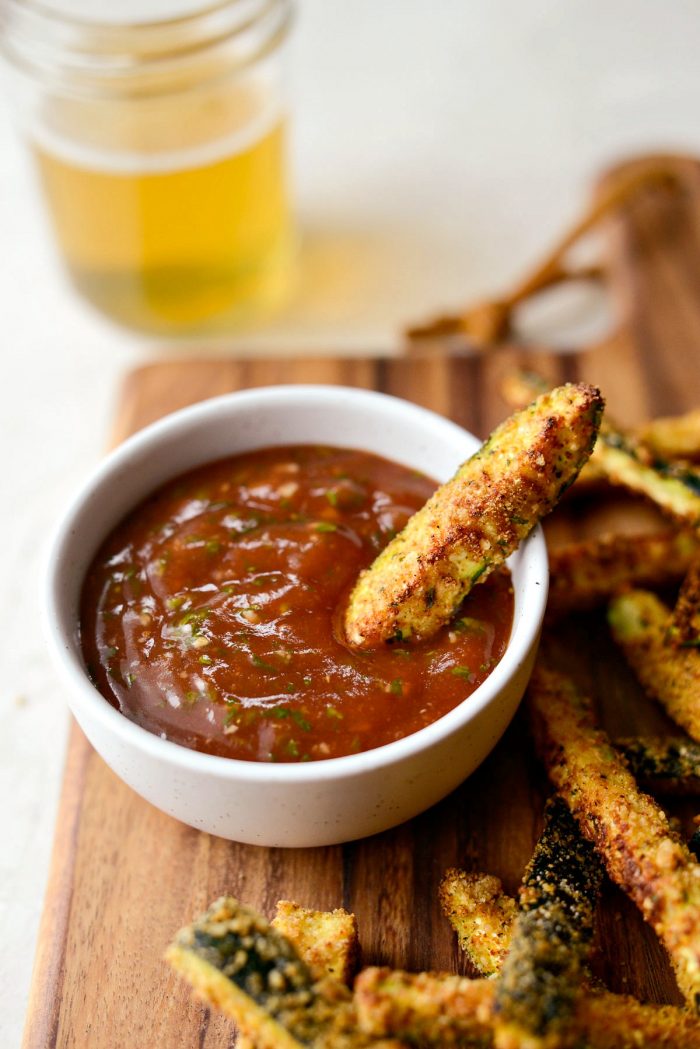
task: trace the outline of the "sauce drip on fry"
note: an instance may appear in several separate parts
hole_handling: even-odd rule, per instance
[[[84,584],[81,615],[82,646],[89,673],[105,697],[127,717],[156,734],[193,749],[246,760],[287,762],[324,759],[371,749],[403,737],[437,720],[472,693],[503,655],[511,627],[513,606],[509,572],[499,571],[472,592],[450,625],[424,643],[395,642],[370,652],[352,652],[333,635],[334,614],[359,574],[433,492],[436,483],[412,470],[365,452],[314,446],[269,448],[202,466],[166,484],[132,512],[107,539],[93,561]]]

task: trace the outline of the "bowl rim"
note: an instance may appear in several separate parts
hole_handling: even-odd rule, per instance
[[[152,446],[152,450],[184,429],[195,428],[220,412],[260,403],[260,408],[273,408],[299,398],[310,403],[337,400],[341,407],[350,400],[393,417],[409,415],[435,429],[438,437],[455,445],[456,456],[469,456],[483,443],[475,435],[436,412],[395,396],[367,389],[327,384],[293,384],[257,387],[224,394],[173,411],[129,436],[100,461],[74,494],[52,534],[44,563],[43,627],[53,658],[69,688],[68,705],[80,724],[83,714],[131,749],[162,762],[224,781],[284,784],[321,784],[329,780],[350,779],[400,764],[440,744],[468,724],[493,701],[526,660],[539,631],[544,614],[549,582],[547,551],[542,527],[538,525],[512,556],[522,557],[527,553],[526,571],[531,585],[524,590],[522,612],[515,618],[503,657],[480,686],[453,709],[426,726],[395,741],[355,754],[304,762],[258,762],[200,752],[164,738],[137,724],[109,703],[88,678],[81,656],[76,624],[63,623],[60,594],[65,558],[86,502],[115,473]],[[164,472],[161,484],[183,471]]]

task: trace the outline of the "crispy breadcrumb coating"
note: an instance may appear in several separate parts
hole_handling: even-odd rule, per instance
[[[665,532],[660,533],[629,535],[607,535],[549,550],[550,582],[546,616],[549,622],[571,612],[588,610],[604,603],[618,591],[627,586],[650,588],[654,589],[678,584],[688,570],[694,558],[700,551],[700,539],[691,532]]]
[[[499,972],[510,947],[513,925],[517,914],[517,904],[515,900],[503,892],[501,881],[493,875],[480,873],[471,873],[452,867],[446,871],[439,887],[439,897],[443,912],[458,935],[460,947],[466,953],[474,967],[484,976],[494,975]]]
[[[633,590],[619,595],[611,601],[608,612],[608,620],[614,640],[619,645],[645,691],[663,706],[671,718],[695,740],[700,742],[700,648],[674,645],[670,632],[672,622],[670,609],[655,595],[648,591]]]
[[[358,579],[346,609],[344,626],[347,643],[357,648],[368,648],[394,639],[430,636],[449,619],[469,590],[509,556],[543,516],[554,507],[565,489],[574,481],[594,445],[603,408],[601,393],[593,386],[567,384],[541,396],[532,405],[510,417],[496,429],[479,451],[461,466],[453,478],[441,486]]]
[[[574,818],[561,798],[556,796],[548,802],[545,812],[545,825],[526,870],[520,893],[520,910],[513,929],[511,948],[505,960],[497,986],[495,1005],[495,1046],[499,1049],[554,1049],[573,1044],[576,1039],[575,1009],[578,998],[589,980],[588,960],[593,938],[594,914],[603,873],[602,866],[591,843],[582,838]]]
[[[400,1036],[413,1046],[490,1046],[496,986],[496,981],[486,979],[472,980],[451,974],[409,973],[381,968],[367,968],[356,978],[355,993],[359,1023],[368,1034],[377,1037]],[[670,1006],[643,1004],[631,997],[604,992],[584,994],[577,1000],[574,1017],[574,1028],[580,1044],[601,1049],[700,1049],[700,1019],[687,1011]]]
[[[552,783],[566,801],[584,835],[596,846],[610,877],[633,899],[668,951],[681,990],[692,1009],[700,1010],[700,867],[679,835],[672,830],[667,816],[651,797],[641,792],[620,755],[613,748],[606,734],[595,723],[590,701],[581,695],[569,678],[540,663],[536,665],[527,694],[536,744],[546,766]]]
[[[293,943],[301,958],[316,975],[330,977],[348,985],[354,974],[359,956],[359,942],[356,916],[341,908],[329,912],[306,909],[291,901],[281,900],[277,903],[275,916],[270,923],[274,929]]]

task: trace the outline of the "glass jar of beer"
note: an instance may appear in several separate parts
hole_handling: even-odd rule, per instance
[[[197,330],[216,317],[233,321],[269,309],[285,298],[290,283],[294,246],[285,164],[285,92],[283,52],[291,17],[290,0],[236,0],[194,5],[193,0],[166,3],[167,16],[147,21],[155,0],[105,5],[114,15],[95,22],[100,3],[82,1],[89,17],[58,0],[5,0],[3,46],[22,125],[34,154],[57,238],[74,285],[102,312],[128,325],[147,330]]]

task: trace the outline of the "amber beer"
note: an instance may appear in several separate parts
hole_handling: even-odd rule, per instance
[[[3,46],[27,136],[34,154],[61,252],[75,286],[106,315],[137,328],[160,331],[194,331],[266,312],[284,298],[291,284],[293,241],[285,162],[286,100],[283,50],[291,15],[291,0],[180,0],[170,6],[181,15],[152,22],[146,0],[108,12],[111,21],[90,21],[101,7],[88,5],[86,16],[71,18],[47,6],[9,0]]]
[[[174,158],[171,170],[164,159],[151,169],[139,170],[139,158],[134,158],[134,170],[101,170],[99,165],[66,159],[39,147],[35,152],[56,233],[74,284],[95,305],[109,315],[132,326],[147,328],[165,326],[189,327],[233,309],[245,310],[270,308],[284,298],[289,281],[292,246],[290,212],[284,177],[284,126],[280,120],[252,143],[224,143],[224,155],[208,161],[194,150]]]

